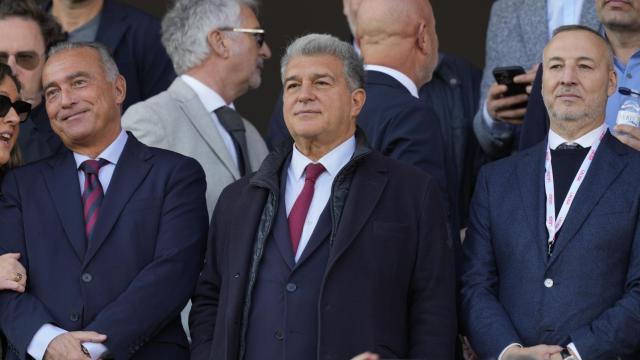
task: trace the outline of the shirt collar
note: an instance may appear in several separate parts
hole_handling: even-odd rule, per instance
[[[217,92],[210,88],[200,81],[193,77],[189,75],[184,74],[179,77],[196,93],[196,94],[207,111],[210,113],[221,107],[225,106],[229,106],[234,109],[233,103],[227,105],[224,100]]]
[[[356,145],[355,136],[352,136],[341,144],[336,147],[322,157],[316,162],[322,164],[331,177],[335,177],[340,170],[348,163],[355,151]],[[293,147],[292,157],[290,166],[296,179],[301,179],[307,165],[314,162],[299,151],[294,144]]]
[[[128,137],[127,133],[122,129],[117,138],[95,158],[98,159],[103,159],[107,160],[111,164],[116,165],[123,151],[127,141]],[[73,152],[73,155],[78,169],[82,163],[87,160],[90,160],[91,158],[85,155]]]
[[[564,143],[571,144],[578,144],[584,148],[591,147],[592,145],[597,139],[601,132],[607,125],[603,122],[600,126],[592,130],[574,141],[569,142],[563,138],[551,129],[549,131],[548,140],[550,149],[554,150],[560,145]]]
[[[411,95],[418,99],[419,96],[417,87],[415,83],[407,76],[401,72],[391,68],[384,66],[379,65],[375,65],[365,64],[365,70],[370,71],[376,71],[384,73],[392,77],[399,82],[409,91]]]

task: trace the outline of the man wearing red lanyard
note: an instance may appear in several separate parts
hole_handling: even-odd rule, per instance
[[[514,359],[640,359],[640,228],[638,224],[640,212],[640,187],[636,185],[640,174],[640,154],[620,142],[607,131],[604,120],[607,97],[615,91],[616,79],[610,47],[598,33],[581,26],[565,26],[557,29],[544,51],[542,93],[550,119],[550,129],[547,140],[512,157],[488,165],[481,171],[471,207],[470,225],[464,247],[461,299],[464,328],[473,348],[481,358]]]

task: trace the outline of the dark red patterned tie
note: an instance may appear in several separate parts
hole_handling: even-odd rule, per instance
[[[306,218],[314,193],[316,179],[325,171],[324,166],[319,163],[315,164],[311,163],[306,168],[305,182],[302,190],[296,200],[289,214],[288,221],[292,245],[294,254],[296,254]]]
[[[97,160],[86,160],[80,165],[80,169],[85,173],[84,189],[82,198],[83,200],[83,212],[85,223],[85,233],[88,241],[91,241],[93,236],[93,232],[99,213],[104,194],[103,189],[98,176],[100,168],[109,163],[107,160],[101,159]]]

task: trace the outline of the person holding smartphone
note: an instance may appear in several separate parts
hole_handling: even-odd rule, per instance
[[[535,76],[536,64],[540,61],[543,49],[554,29],[561,25],[572,24],[582,24],[597,30],[600,25],[595,13],[593,0],[579,1],[570,0],[562,1],[553,0],[541,1],[515,0],[501,0],[493,3],[486,38],[486,58],[481,87],[479,109],[474,118],[474,132],[481,147],[489,157],[495,159],[509,155],[517,148],[515,140],[526,111],[528,94],[521,94],[514,96],[505,96],[509,88],[494,81],[493,71],[496,67],[513,66],[521,66],[527,73],[513,77],[514,83],[527,86],[531,84]]]

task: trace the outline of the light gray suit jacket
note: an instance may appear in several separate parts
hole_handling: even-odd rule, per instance
[[[514,127],[505,123],[501,123],[492,131],[483,119],[483,111],[489,88],[495,80],[492,72],[495,67],[504,66],[521,66],[527,70],[542,60],[542,52],[550,37],[548,26],[547,0],[496,0],[492,7],[486,39],[486,53],[485,66],[482,79],[479,110],[474,119],[474,131],[480,145],[487,154],[492,157],[501,157],[510,154],[515,147],[513,146],[514,134]],[[584,0],[580,19],[580,23],[596,30],[600,29],[600,23],[595,13],[594,0]]]
[[[219,195],[226,186],[240,178],[239,171],[226,147],[211,117],[196,94],[183,80],[177,77],[167,90],[142,102],[129,107],[122,119],[122,125],[126,130],[130,131],[142,142],[150,146],[171,150],[196,159],[204,169],[207,182],[206,198],[208,211],[211,216]],[[264,141],[253,125],[244,119],[250,161],[252,170],[257,170],[268,151]]]

